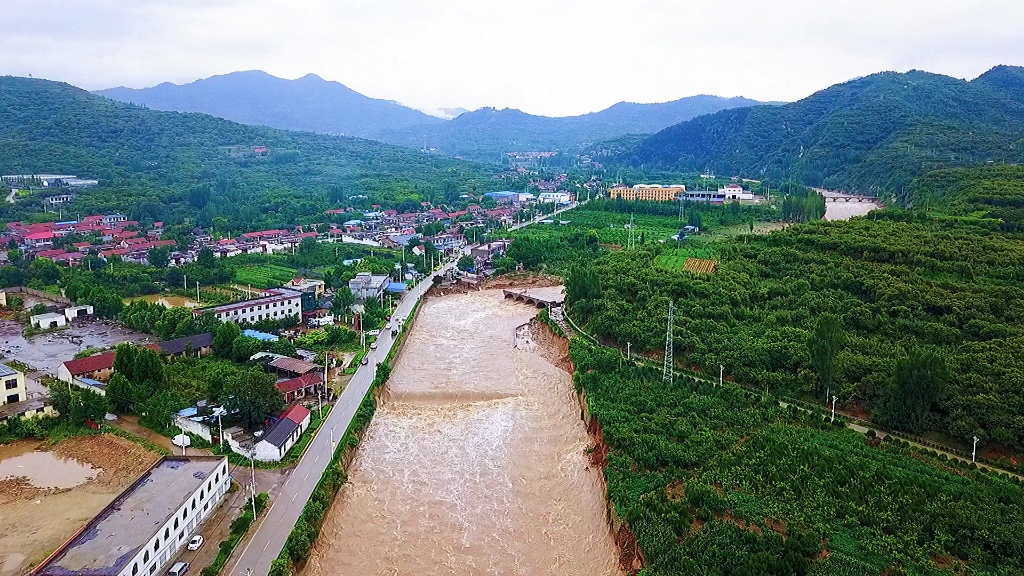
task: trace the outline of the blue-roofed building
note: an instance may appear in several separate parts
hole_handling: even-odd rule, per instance
[[[279,337],[275,335],[251,329],[246,329],[242,331],[242,336],[250,337],[266,342],[277,342],[279,339]]]
[[[406,283],[402,282],[390,282],[386,288],[386,291],[390,293],[399,293],[405,291],[407,287]]]

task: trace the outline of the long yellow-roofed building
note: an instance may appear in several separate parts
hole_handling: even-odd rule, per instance
[[[612,187],[609,191],[609,195],[611,199],[621,199],[629,201],[674,201],[681,195],[685,195],[686,191],[685,185],[668,185],[646,184],[638,184],[631,187],[620,185]]]

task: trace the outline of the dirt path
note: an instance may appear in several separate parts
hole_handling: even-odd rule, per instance
[[[122,416],[109,424],[147,440],[167,450],[176,455],[181,455],[182,449],[172,443],[171,439],[139,424],[137,416]],[[187,455],[193,455],[208,456],[213,455],[211,451],[206,449],[188,448]]]

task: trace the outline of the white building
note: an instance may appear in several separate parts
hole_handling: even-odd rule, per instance
[[[84,305],[82,306],[76,306],[65,308],[63,313],[67,320],[69,322],[77,318],[83,318],[94,313],[93,305]]]
[[[544,192],[539,195],[538,200],[539,203],[554,203],[564,205],[571,203],[571,198],[570,194],[563,192]]]
[[[717,190],[723,200],[753,200],[753,195],[750,190],[745,190],[742,186],[735,184],[729,184],[724,187]]]
[[[69,574],[102,574],[121,576],[149,576],[164,573],[170,561],[185,546],[204,520],[211,516],[229,489],[230,480],[226,457],[165,457],[115,500],[115,504],[103,510],[70,540],[32,573],[41,576],[61,576]]]
[[[45,313],[44,314],[34,315],[30,317],[30,324],[34,327],[45,330],[63,327],[67,325],[67,319],[63,313]]]
[[[255,453],[254,460],[263,461],[280,461],[298,441],[302,434],[308,427],[311,420],[311,413],[303,405],[296,405],[284,412],[278,421],[271,426],[259,439],[254,446]]]
[[[284,288],[275,288],[262,291],[258,298],[219,306],[193,309],[193,315],[197,317],[207,313],[213,314],[218,320],[239,323],[253,323],[263,320],[284,320],[290,317],[301,317],[301,293],[296,291]]]
[[[376,275],[369,272],[359,272],[355,278],[349,281],[349,287],[353,294],[357,300],[367,300],[380,298],[389,283],[390,277],[386,275]]]

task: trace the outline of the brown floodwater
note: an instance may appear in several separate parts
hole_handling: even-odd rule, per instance
[[[0,446],[0,481],[23,478],[34,487],[44,489],[64,489],[73,487],[94,479],[101,470],[97,469],[90,465],[46,451],[37,451],[38,443],[23,442]]]
[[[391,376],[387,391],[361,443],[345,485],[330,512],[303,574],[307,576],[424,574],[597,575],[619,574],[615,546],[607,526],[605,493],[601,471],[588,468],[588,440],[569,376],[527,346],[514,347],[516,328],[536,314],[538,309],[504,300],[499,290],[427,300]]]
[[[157,294],[148,295],[128,298],[124,299],[126,304],[136,300],[142,300],[150,303],[154,303],[162,305],[167,308],[178,307],[196,308],[202,305],[193,299],[181,296]]]

